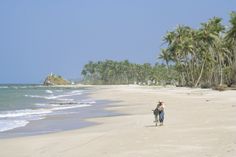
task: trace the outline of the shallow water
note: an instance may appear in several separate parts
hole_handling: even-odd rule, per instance
[[[116,115],[113,113],[103,110],[106,101],[100,101],[92,100],[88,98],[88,94],[93,91],[85,88],[70,88],[48,87],[43,86],[39,85],[0,85],[0,137],[16,136],[37,134],[60,131],[74,129],[84,127],[92,124],[82,120],[85,118],[100,116],[107,116]]]

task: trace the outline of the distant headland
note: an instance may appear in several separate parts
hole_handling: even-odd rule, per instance
[[[43,84],[47,86],[60,85],[70,85],[71,83],[71,82],[63,78],[62,76],[54,74],[52,74],[52,73],[48,75],[45,79]]]

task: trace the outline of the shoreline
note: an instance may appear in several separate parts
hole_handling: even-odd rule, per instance
[[[70,109],[67,109],[61,110],[50,113],[48,115],[44,115],[42,119],[33,120],[29,121],[27,125],[20,127],[1,132],[0,133],[0,139],[4,139],[21,137],[34,136],[61,132],[80,129],[81,128],[88,127],[93,125],[97,125],[97,123],[91,122],[86,121],[86,119],[100,117],[113,116],[117,116],[121,114],[114,112],[105,110],[109,103],[113,103],[111,102],[106,100],[102,100],[96,101],[98,100],[89,99],[90,97],[89,96],[91,92],[95,92],[92,90],[86,89],[86,93],[81,94],[83,95],[78,95],[70,97],[70,99],[83,102],[85,99],[85,101],[89,100],[93,102],[94,100],[94,103],[90,104],[86,104],[86,103],[80,107],[79,103],[78,102],[79,107],[74,106],[74,104],[70,104],[66,107]],[[66,105],[67,104],[62,104],[62,106]],[[74,87],[80,89],[82,88]]]
[[[236,114],[235,97],[236,91],[229,91],[221,92],[212,90],[180,88],[156,88],[128,86],[93,86],[92,88],[98,90],[90,95],[93,99],[108,99],[115,102],[105,108],[109,111],[115,111],[124,114],[120,116],[108,117],[90,118],[85,120],[89,122],[94,122],[100,124],[81,129],[49,134],[0,140],[0,148],[2,156],[33,156],[62,156],[68,157],[79,156],[115,156],[129,157],[138,156],[149,156],[155,154],[166,156],[172,156],[176,155],[181,156],[195,157],[200,156],[236,156],[236,137],[235,133],[236,129],[236,123],[235,112]],[[163,100],[166,104],[166,118],[164,127],[154,127],[153,120],[154,118],[151,111],[159,99]]]

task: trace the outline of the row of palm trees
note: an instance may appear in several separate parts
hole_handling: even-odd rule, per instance
[[[171,81],[174,82],[173,76],[176,76],[173,66],[169,67],[169,69],[167,69],[165,65],[161,65],[157,64],[154,66],[148,63],[142,64],[137,64],[131,63],[127,60],[118,62],[119,61],[106,60],[104,61],[93,62],[91,61],[85,65],[82,71],[83,79],[83,83],[90,84],[150,84],[166,84],[167,80],[170,84]]]
[[[230,15],[230,19],[228,28],[222,24],[222,19],[217,17],[213,17],[206,22],[201,24],[200,29],[194,29],[190,27],[182,25],[177,27],[176,29],[167,33],[164,37],[164,47],[161,51],[160,57],[159,58],[165,61],[167,68],[171,65],[175,67],[178,74],[178,81],[180,85],[187,86],[207,86],[205,87],[220,86],[226,84],[229,86],[236,83],[236,12],[232,12]]]

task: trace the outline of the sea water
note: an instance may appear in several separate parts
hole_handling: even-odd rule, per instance
[[[40,120],[44,119],[49,116],[56,115],[63,115],[71,113],[71,111],[78,111],[79,108],[87,108],[92,106],[96,103],[94,100],[84,99],[83,95],[87,92],[87,89],[79,88],[69,88],[51,87],[47,87],[40,85],[0,85],[0,133],[7,132],[15,129],[24,127],[30,124]]]

